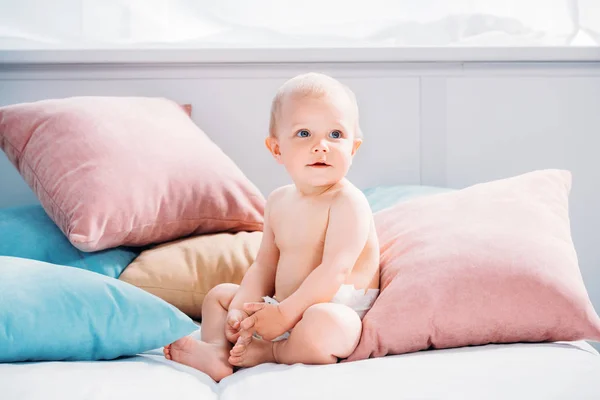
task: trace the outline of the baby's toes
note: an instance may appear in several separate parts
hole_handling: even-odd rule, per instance
[[[238,356],[244,353],[246,349],[246,345],[244,344],[238,343],[231,349],[230,354],[230,355],[234,356]]]
[[[228,360],[229,364],[230,364],[233,366],[242,366],[242,358],[238,356],[230,356]]]

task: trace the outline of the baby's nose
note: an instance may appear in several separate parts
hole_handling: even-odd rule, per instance
[[[315,153],[324,152],[328,152],[328,148],[326,144],[322,140],[313,147],[313,152]]]

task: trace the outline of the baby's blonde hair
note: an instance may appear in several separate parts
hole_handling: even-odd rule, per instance
[[[293,77],[284,83],[277,91],[272,101],[270,118],[269,131],[270,136],[276,137],[277,120],[279,116],[283,102],[288,98],[297,96],[302,97],[306,96],[316,98],[322,98],[330,95],[334,93],[342,93],[347,96],[351,104],[352,110],[355,115],[355,137],[362,137],[362,133],[358,122],[359,118],[358,105],[354,94],[351,89],[337,80],[325,74],[310,72]]]

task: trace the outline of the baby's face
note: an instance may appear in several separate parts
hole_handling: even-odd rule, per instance
[[[294,181],[298,184],[313,186],[324,186],[334,184],[342,179],[347,173],[355,153],[362,141],[356,135],[357,121],[349,100],[342,96],[321,98],[307,97],[286,99],[281,107],[276,138],[271,138],[276,148],[270,147],[279,162],[283,164]]]

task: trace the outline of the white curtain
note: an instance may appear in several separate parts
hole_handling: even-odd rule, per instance
[[[600,46],[600,0],[293,0],[4,0],[0,0],[0,49],[122,48],[207,47],[352,47],[459,46]]]

